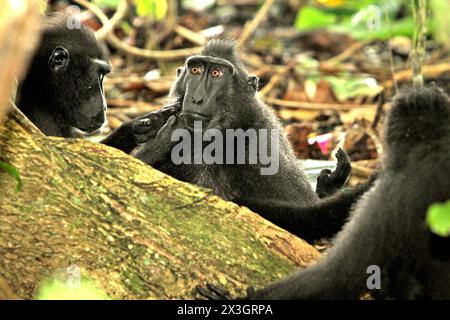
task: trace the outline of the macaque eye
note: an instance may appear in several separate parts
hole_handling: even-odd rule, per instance
[[[217,69],[213,69],[211,72],[211,76],[215,78],[221,77],[223,74],[223,72]]]
[[[201,69],[198,67],[192,67],[191,69],[191,73],[194,74],[201,74]]]

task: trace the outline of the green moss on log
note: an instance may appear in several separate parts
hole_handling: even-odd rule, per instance
[[[242,294],[247,286],[260,287],[289,273],[299,266],[305,266],[315,261],[319,255],[315,249],[303,241],[280,229],[247,209],[219,199],[208,190],[178,181],[117,150],[83,140],[45,137],[31,127],[16,110],[0,129],[0,159],[14,166],[20,173],[23,183],[22,191],[15,192],[15,179],[0,171],[0,274],[16,294],[24,298],[32,298],[38,282],[56,270],[76,265],[105,292],[114,299],[158,299],[195,298],[195,285],[207,282],[221,284],[235,294]]]

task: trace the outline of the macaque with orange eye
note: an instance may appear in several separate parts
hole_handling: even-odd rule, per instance
[[[222,113],[233,87],[236,80],[236,69],[231,62],[221,58],[209,56],[196,55],[188,58],[185,64],[184,82],[185,86],[185,93],[182,105],[182,113],[188,126],[194,121],[198,120],[205,124],[209,123],[214,117]],[[256,76],[249,75],[244,86],[252,96],[256,92],[258,79]]]
[[[351,165],[346,157],[338,158],[337,170],[319,181],[331,194],[322,200],[312,189],[303,171],[297,162],[281,125],[274,112],[257,97],[258,78],[248,73],[236,52],[234,43],[224,40],[211,40],[205,47],[201,54],[189,57],[183,66],[177,69],[177,77],[171,88],[170,97],[181,108],[178,113],[169,117],[154,139],[149,139],[135,155],[139,159],[155,168],[180,180],[210,188],[217,195],[223,198],[248,207],[279,226],[286,229],[307,240],[313,240],[332,236],[338,232],[348,217],[351,205],[362,193],[368,189],[366,185],[341,192],[338,190],[346,180],[351,170],[342,170]],[[255,132],[259,134],[270,134],[270,141],[277,144],[257,149],[258,153],[270,150],[270,156],[275,155],[279,160],[278,170],[270,175],[261,174],[261,170],[266,165],[260,161],[250,162],[249,150],[261,144],[250,137]],[[214,155],[224,161],[197,161],[214,142]],[[180,150],[184,161],[173,160],[180,155],[179,140],[189,146]],[[238,165],[227,160],[237,158],[242,155],[247,158]],[[196,137],[200,136],[204,140],[197,143]],[[231,132],[240,136],[226,136]]]

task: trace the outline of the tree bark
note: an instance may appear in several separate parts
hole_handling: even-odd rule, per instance
[[[132,157],[112,148],[85,140],[45,137],[14,107],[0,130],[0,160],[9,163],[19,171],[23,184],[22,190],[17,193],[14,179],[0,170],[0,298],[33,298],[39,282],[57,270],[75,265],[112,299],[188,299],[196,297],[195,286],[207,282],[222,286],[238,297],[248,286],[261,287],[288,274],[299,266],[304,267],[314,262],[320,255],[313,247],[248,210],[214,196],[209,190],[175,180]]]

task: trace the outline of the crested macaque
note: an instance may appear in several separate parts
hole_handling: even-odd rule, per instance
[[[99,132],[106,124],[106,110],[107,106],[103,86],[103,78],[111,71],[111,67],[106,58],[105,50],[96,40],[92,30],[80,24],[80,28],[69,28],[67,22],[69,17],[63,14],[54,14],[44,18],[42,26],[42,37],[26,75],[19,85],[17,104],[20,110],[46,135],[64,137],[81,137]],[[168,117],[176,112],[178,107],[172,104],[163,109],[129,121],[125,123],[101,142],[129,153],[141,142],[147,141],[150,137],[154,137],[163,124],[167,121]]]
[[[322,199],[313,191],[290,146],[279,122],[271,109],[257,98],[258,78],[248,74],[238,57],[232,41],[214,40],[208,43],[201,54],[187,58],[184,66],[178,69],[177,78],[171,89],[171,98],[181,106],[179,113],[172,115],[154,138],[149,140],[134,156],[160,170],[181,180],[211,188],[215,194],[249,208],[276,224],[307,240],[330,237],[340,230],[347,218],[352,204],[369,186],[365,185],[331,195],[344,185],[351,168],[347,157],[342,150],[338,152],[338,170],[334,173],[323,171],[319,183],[319,189],[326,198]],[[206,151],[213,144],[216,148],[205,158]],[[196,137],[202,137],[203,141],[195,142]],[[199,146],[204,148],[197,152]]]

